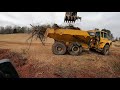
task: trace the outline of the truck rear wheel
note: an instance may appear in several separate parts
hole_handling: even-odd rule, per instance
[[[82,46],[80,46],[74,43],[73,43],[69,46],[68,47],[68,52],[72,55],[76,55],[76,56],[82,53]]]
[[[102,53],[104,55],[108,55],[109,53],[109,45],[105,45],[103,50]]]
[[[64,55],[66,52],[66,45],[62,42],[55,42],[52,47],[52,52],[56,55]]]

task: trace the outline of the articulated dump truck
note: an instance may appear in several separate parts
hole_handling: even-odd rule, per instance
[[[52,46],[52,52],[56,55],[63,55],[67,53],[71,54],[72,55],[80,55],[82,53],[83,49],[96,50],[102,52],[102,54],[107,55],[109,53],[109,49],[111,45],[111,41],[107,38],[107,33],[105,32],[98,31],[94,30],[88,31],[82,30],[66,29],[60,29],[48,28],[46,31],[45,36],[51,38],[55,39],[54,40],[54,44]]]

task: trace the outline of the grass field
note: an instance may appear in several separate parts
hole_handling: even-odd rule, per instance
[[[113,78],[120,77],[120,42],[114,42],[110,50],[110,55],[106,56],[102,55],[101,54],[96,52],[92,52],[88,53],[88,51],[84,51],[81,55],[77,56],[65,55],[54,55],[52,52],[51,48],[53,43],[53,39],[48,38],[46,42],[45,46],[42,45],[39,39],[37,40],[34,38],[30,48],[29,51],[27,49],[29,48],[29,44],[26,41],[30,35],[26,34],[10,34],[6,35],[6,34],[4,35],[0,35],[0,49],[10,49],[11,52],[15,52],[18,53],[27,58],[27,63],[20,68],[17,69],[19,74],[21,78],[61,78],[61,77],[64,78]]]

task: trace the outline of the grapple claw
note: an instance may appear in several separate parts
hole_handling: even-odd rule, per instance
[[[81,17],[79,17],[77,16],[77,12],[66,12],[64,20],[64,22],[69,23],[75,23],[77,19],[80,19],[81,22]]]

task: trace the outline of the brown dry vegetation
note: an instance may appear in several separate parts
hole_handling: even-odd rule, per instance
[[[46,42],[46,45],[44,46],[40,43],[39,39],[37,40],[34,39],[31,46],[29,51],[27,50],[29,46],[30,45],[26,43],[26,39],[30,36],[27,34],[13,34],[9,35],[0,35],[0,50],[0,57],[3,58],[7,57],[10,58],[17,70],[21,78],[113,78],[120,77],[120,42],[114,42],[110,50],[110,55],[106,56],[102,55],[101,54],[96,52],[90,52],[89,54],[87,50],[82,53],[82,54],[78,56],[64,55],[54,55],[52,52],[51,48],[53,41],[53,40],[48,38]]]

